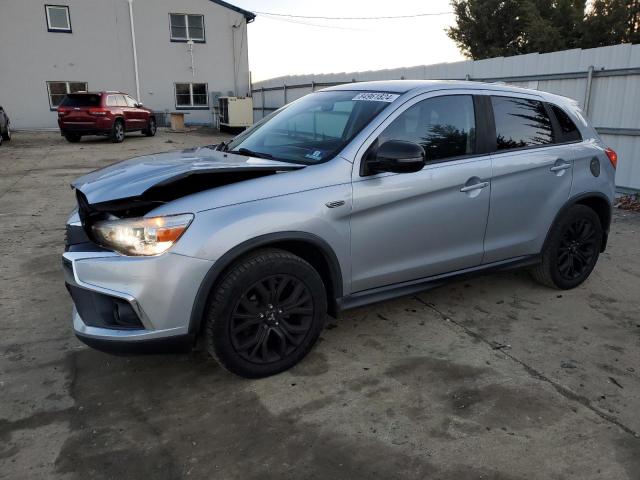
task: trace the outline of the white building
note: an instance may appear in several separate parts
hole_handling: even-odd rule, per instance
[[[9,114],[14,128],[57,128],[56,108],[66,93],[82,90],[96,91],[119,90],[129,93],[150,108],[157,111],[185,111],[187,124],[208,124],[212,123],[211,94],[217,92],[227,95],[250,96],[250,75],[248,65],[247,26],[254,18],[254,14],[223,1],[215,0],[57,0],[55,5],[40,0],[0,0],[0,103]]]

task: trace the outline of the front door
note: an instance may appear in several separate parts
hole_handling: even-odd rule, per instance
[[[358,160],[355,162],[353,176],[353,209],[351,222],[352,292],[356,292],[422,278],[480,265],[483,257],[483,240],[489,210],[491,163],[489,155],[479,155],[476,143],[476,119],[473,96],[464,94],[452,95],[420,97],[411,101],[382,124],[374,136],[379,145],[389,140],[404,140],[421,144],[426,152],[427,164],[420,172],[399,174],[386,173],[361,177]]]
[[[124,96],[127,106],[127,111],[126,115],[130,126],[129,128],[133,130],[137,130],[145,128],[147,123],[147,112],[137,106],[138,102],[131,97],[127,95]]]

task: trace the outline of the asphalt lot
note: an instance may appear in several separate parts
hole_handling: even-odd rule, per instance
[[[70,145],[56,133],[14,133],[14,139],[0,147],[0,232],[2,239],[0,271],[0,479],[172,478],[251,479],[255,478],[338,479],[640,479],[640,214],[616,211],[609,246],[588,282],[574,291],[560,292],[536,285],[525,272],[495,274],[453,284],[422,294],[348,312],[336,320],[330,319],[320,341],[309,357],[293,370],[268,379],[249,381],[229,375],[204,354],[133,357],[114,357],[88,349],[74,338],[70,320],[71,303],[64,287],[60,263],[65,220],[75,201],[68,185],[75,177],[101,166],[139,154],[216,142],[211,132],[174,134],[162,131],[153,139],[132,135],[121,145],[97,138]]]

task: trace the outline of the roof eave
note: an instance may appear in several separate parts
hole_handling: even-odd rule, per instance
[[[224,7],[242,14],[246,18],[247,23],[251,23],[255,19],[256,15],[254,13],[236,6],[222,0],[210,0],[210,1]]]

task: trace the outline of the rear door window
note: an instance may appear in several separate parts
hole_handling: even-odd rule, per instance
[[[557,141],[562,142],[570,142],[581,141],[582,139],[581,135],[576,125],[565,111],[556,105],[550,105],[551,109],[557,120],[562,138]]]
[[[495,96],[491,98],[495,120],[497,146],[497,150],[504,150],[544,145],[555,143],[552,124],[544,104],[540,101],[522,98]]]
[[[441,161],[446,159],[475,154],[475,116],[473,98],[469,95],[450,95],[426,99],[412,106],[398,116],[384,131],[378,139],[379,144],[392,140],[400,140],[413,142],[419,144],[425,149],[427,162]]]

